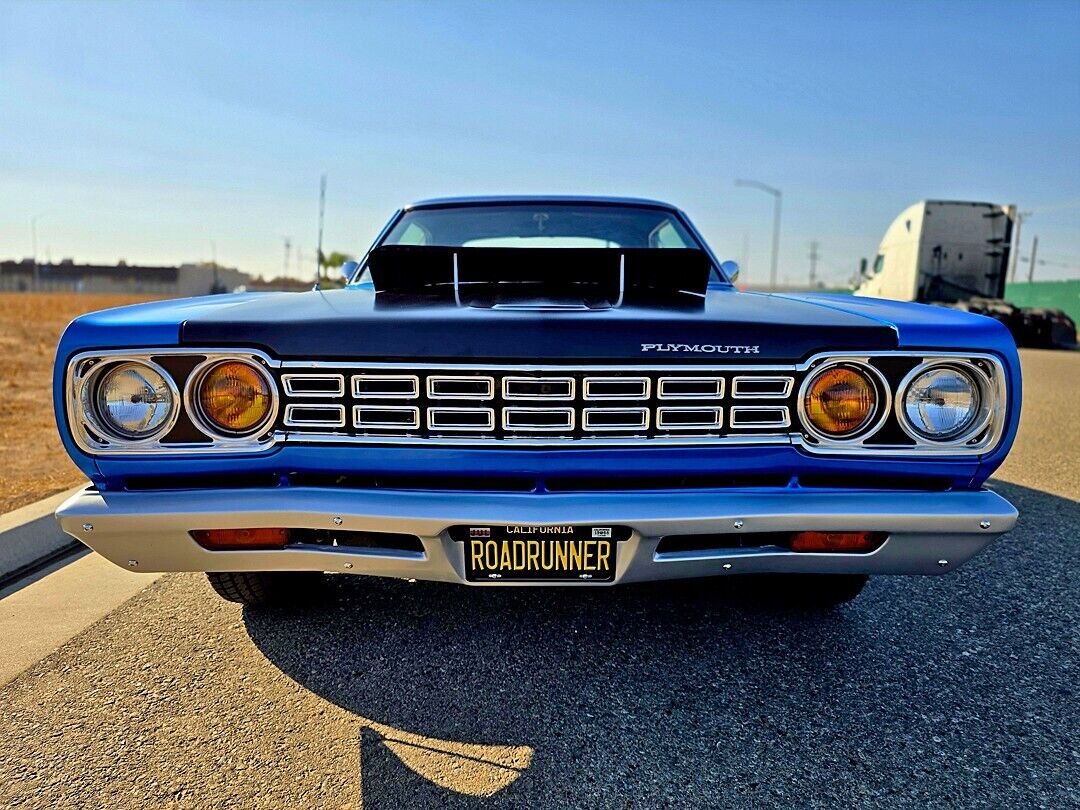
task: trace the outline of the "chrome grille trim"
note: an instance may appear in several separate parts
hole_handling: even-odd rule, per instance
[[[724,394],[724,377],[661,377],[658,382],[658,399],[688,400],[693,399],[722,399]],[[695,385],[699,387],[700,391],[693,393],[686,393],[685,388],[694,389]],[[680,385],[684,387],[682,394],[676,390]]]
[[[790,396],[794,385],[794,378],[789,376],[757,376],[741,375],[733,378],[732,385],[732,398],[739,399],[783,399]],[[760,389],[766,389],[763,393],[761,390],[753,391],[744,390],[756,385]]]
[[[427,408],[427,426],[429,430],[434,431],[489,432],[494,430],[495,426],[494,408],[469,408],[439,407]],[[486,418],[485,424],[479,425],[466,419],[466,416],[483,414]],[[459,419],[455,422],[454,415],[459,415]]]
[[[420,408],[415,406],[379,405],[366,406],[357,404],[353,409],[353,426],[360,429],[382,429],[417,430],[420,426]],[[400,414],[402,418],[397,421],[373,421],[369,418],[365,420],[365,413],[373,415],[375,411],[390,414]]]
[[[584,381],[584,399],[592,401],[599,400],[621,400],[625,399],[640,400],[649,399],[651,387],[651,378],[645,377],[629,376],[625,377],[615,376],[596,377],[586,377]],[[637,389],[631,393],[621,392],[613,393],[609,390],[620,386],[626,387],[633,386]],[[610,389],[605,393],[605,388]]]
[[[427,395],[429,399],[478,400],[492,400],[495,395],[495,382],[493,377],[480,375],[428,375],[427,380]],[[471,384],[476,390],[467,390],[463,393],[461,389],[468,389]]]
[[[665,406],[657,409],[657,430],[717,430],[723,426],[723,411],[722,407],[692,406]],[[703,415],[708,415],[707,419],[695,421],[680,421],[679,415],[688,416],[696,412]]]
[[[367,399],[414,399],[419,397],[420,388],[418,375],[353,374],[351,380],[351,388],[353,397]],[[380,383],[385,390],[379,391],[362,391],[361,387],[366,385],[378,388]]]
[[[732,406],[729,410],[729,425],[733,428],[744,428],[767,429],[787,428],[791,426],[790,411],[787,406]],[[771,419],[756,420],[749,418],[755,415],[759,416],[766,415],[772,415]]]
[[[344,396],[345,386],[343,374],[303,374],[289,373],[281,376],[284,391],[287,396],[318,398],[332,398]],[[333,389],[320,388],[318,383],[333,383]],[[314,384],[305,387],[305,383]]]
[[[504,430],[528,432],[548,432],[573,431],[575,424],[575,410],[570,407],[549,408],[533,407],[507,407],[502,409],[502,426]],[[554,415],[565,417],[560,424],[546,424],[534,417],[530,420],[530,416],[535,414]]]
[[[573,377],[527,376],[507,376],[502,378],[502,395],[504,399],[518,401],[524,400],[535,401],[571,401],[575,398],[576,390],[576,381]],[[524,393],[519,390],[513,391],[514,387],[521,388],[530,385],[534,385],[560,387],[566,393]]]
[[[650,416],[649,409],[642,407],[637,408],[584,408],[583,413],[583,428],[587,431],[599,432],[606,431],[647,430],[650,422]],[[597,418],[614,417],[621,414],[628,417],[624,423],[619,424],[603,423],[596,422]]]
[[[286,405],[283,424],[287,427],[312,427],[339,428],[345,426],[345,405],[331,405],[323,403],[298,403]],[[312,412],[328,414],[326,418],[311,418]]]
[[[794,364],[597,363],[399,362],[359,360],[281,360],[255,349],[192,346],[184,347],[94,350],[78,353],[67,361],[64,377],[64,422],[77,449],[91,457],[121,455],[137,458],[199,456],[209,454],[259,454],[287,444],[348,445],[547,448],[648,447],[793,446],[805,454],[875,458],[973,458],[986,454],[1001,443],[1007,432],[1011,392],[1005,362],[994,354],[977,351],[880,350],[871,352],[845,351],[821,352]],[[823,441],[801,429],[796,391],[785,405],[793,423],[791,428],[771,430],[726,427],[711,435],[671,432],[585,434],[579,426],[575,434],[501,435],[498,430],[437,434],[425,433],[425,411],[429,406],[419,389],[411,398],[396,394],[386,398],[417,399],[421,426],[407,433],[405,429],[365,434],[352,429],[284,428],[284,407],[305,402],[287,402],[280,377],[287,373],[323,372],[357,376],[422,378],[432,374],[537,375],[574,376],[580,383],[586,374],[601,376],[616,374],[680,376],[723,375],[729,399],[733,377],[791,376],[800,386],[824,365],[838,362],[865,363],[880,359],[911,359],[913,368],[920,364],[947,362],[986,376],[986,397],[992,401],[989,420],[981,434],[961,444],[919,442],[910,445],[865,442],[865,435],[854,442]],[[164,437],[145,442],[106,442],[92,432],[80,395],[97,363],[187,357],[198,363],[238,359],[256,363],[274,379],[274,405],[266,430],[254,436],[237,439],[210,434],[196,440]],[[571,406],[581,413],[584,406],[580,391]],[[351,385],[343,404],[353,407]],[[776,400],[761,405],[782,405]]]

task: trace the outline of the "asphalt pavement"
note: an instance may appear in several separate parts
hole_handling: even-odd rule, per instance
[[[435,584],[334,577],[331,600],[323,606],[275,612],[246,611],[213,596],[201,575],[167,575],[0,689],[0,807],[361,807],[370,808],[457,807],[1060,807],[1080,805],[1080,587],[1077,583],[1080,518],[1080,353],[1025,352],[1025,411],[1018,445],[993,485],[1021,511],[1019,527],[958,572],[934,578],[876,578],[853,605],[820,615],[769,607],[725,580],[581,590],[475,589]]]

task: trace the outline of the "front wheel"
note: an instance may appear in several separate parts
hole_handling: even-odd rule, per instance
[[[323,592],[324,576],[317,572],[208,572],[207,577],[210,585],[218,595],[227,600],[252,607],[292,606],[310,602]]]
[[[764,594],[770,601],[790,606],[823,609],[840,605],[854,600],[862,591],[868,580],[867,575],[809,574],[763,576]]]

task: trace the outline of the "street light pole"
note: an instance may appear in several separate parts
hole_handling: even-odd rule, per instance
[[[755,180],[736,179],[735,186],[755,188],[774,196],[774,207],[772,249],[770,272],[770,286],[775,290],[777,281],[778,256],[782,201],[782,191],[776,188]]]

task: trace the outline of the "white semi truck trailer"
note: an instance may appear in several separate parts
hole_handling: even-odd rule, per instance
[[[926,200],[906,208],[888,228],[876,255],[854,293],[860,295],[949,306],[993,317],[1008,325],[1019,346],[1074,346],[1076,342],[1076,325],[1063,311],[1050,309],[1016,307],[1003,299],[1016,231],[1016,206],[974,202]]]

